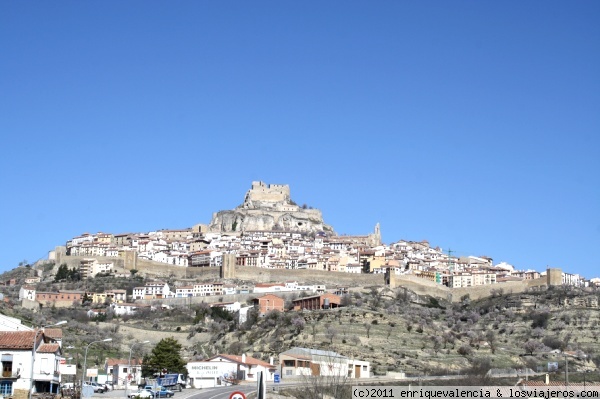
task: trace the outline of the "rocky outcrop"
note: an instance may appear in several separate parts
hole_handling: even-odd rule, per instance
[[[216,232],[268,231],[294,231],[307,233],[328,232],[333,232],[332,227],[324,223],[321,212],[316,209],[309,209],[297,206],[291,199],[289,195],[289,187],[285,185],[267,185],[262,182],[253,182],[252,187],[245,196],[244,203],[232,210],[221,211],[214,214],[209,226],[209,231]]]

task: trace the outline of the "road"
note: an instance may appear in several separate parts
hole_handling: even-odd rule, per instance
[[[231,393],[238,391],[242,392],[245,394],[256,391],[256,384],[252,383],[253,384],[248,384],[224,387],[201,389],[185,389],[181,392],[174,391],[176,392],[172,399],[229,399]],[[93,394],[92,399],[125,399],[125,390],[114,390],[102,394],[98,393]]]

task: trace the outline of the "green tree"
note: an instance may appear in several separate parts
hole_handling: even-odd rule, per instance
[[[54,281],[58,282],[62,280],[66,280],[69,276],[69,270],[66,264],[64,263],[59,266],[59,267],[55,276]]]
[[[145,356],[143,360],[142,371],[142,377],[150,377],[166,369],[170,373],[186,373],[186,363],[181,356],[181,352],[182,346],[177,340],[171,337],[162,339],[154,348],[150,354]]]

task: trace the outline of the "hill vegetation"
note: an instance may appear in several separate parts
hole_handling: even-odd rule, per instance
[[[189,360],[199,360],[223,353],[239,355],[243,353],[265,360],[295,346],[332,350],[348,357],[371,361],[373,374],[384,375],[388,372],[403,372],[410,376],[465,374],[483,377],[491,369],[508,369],[546,371],[549,363],[557,362],[559,367],[553,378],[560,380],[567,355],[571,380],[587,377],[588,381],[599,380],[597,367],[600,362],[600,309],[593,307],[565,305],[578,297],[584,303],[600,299],[598,290],[557,287],[515,295],[496,290],[493,296],[483,300],[473,301],[466,295],[460,303],[450,303],[431,297],[421,297],[404,288],[393,290],[377,286],[355,289],[343,297],[343,307],[331,310],[271,312],[261,317],[251,311],[246,322],[239,324],[235,315],[204,303],[161,309],[141,308],[136,315],[117,317],[109,311],[100,317],[91,320],[86,313],[91,307],[104,305],[87,303],[67,308],[45,307],[36,312],[20,307],[16,300],[18,287],[3,287],[6,300],[0,307],[1,313],[22,319],[25,324],[42,325],[65,319],[70,321],[63,331],[65,346],[75,347],[67,350],[67,356],[73,356],[81,369],[86,343],[110,336],[114,341],[105,345],[93,345],[87,363],[102,365],[105,357],[127,358],[132,343],[150,338],[151,345],[137,346],[134,355],[149,352],[159,339],[171,337],[181,344],[183,357]],[[41,282],[41,289],[86,289],[97,291],[119,288],[127,289],[144,284],[143,277],[133,275],[128,278],[98,277],[88,281]],[[21,267],[19,273],[26,274],[27,268]]]

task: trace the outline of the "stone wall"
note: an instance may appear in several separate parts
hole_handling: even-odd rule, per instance
[[[85,259],[95,258],[101,263],[113,263],[116,270],[128,271],[133,269],[135,264],[135,268],[141,276],[148,277],[166,278],[170,276],[174,276],[178,278],[194,278],[213,279],[219,277],[220,268],[210,267],[201,268],[177,266],[138,258],[129,254],[134,252],[126,252],[128,258],[114,257],[101,257],[79,256],[63,256],[61,264],[64,263],[70,268],[74,267],[79,268],[80,262]]]
[[[260,283],[273,282],[297,281],[304,284],[315,284],[322,283],[328,286],[344,286],[351,287],[377,285],[383,285],[384,278],[382,274],[377,275],[369,274],[354,274],[303,269],[297,270],[275,269],[270,269],[242,266],[236,266],[236,278],[243,280],[248,280]]]
[[[268,185],[263,182],[252,182],[252,188],[248,191],[247,198],[253,201],[283,202],[289,199],[290,194],[290,190],[289,185],[284,185],[272,184]]]

